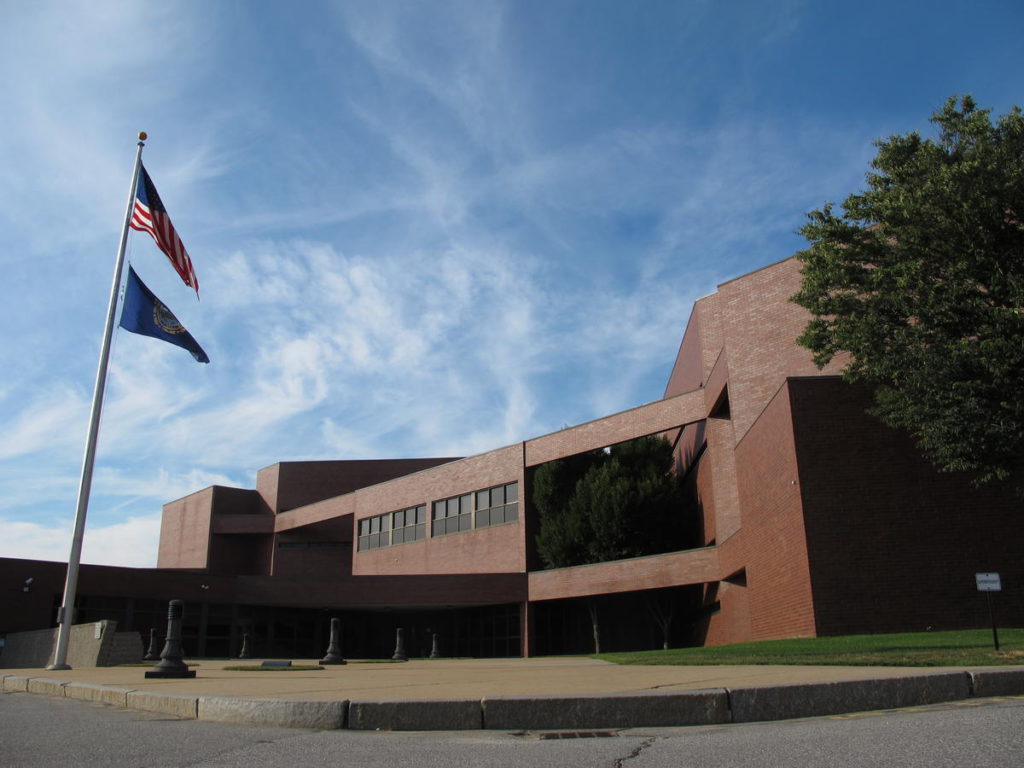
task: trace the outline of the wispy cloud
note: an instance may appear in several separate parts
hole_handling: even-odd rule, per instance
[[[38,393],[24,410],[14,413],[10,419],[0,425],[4,438],[0,445],[0,460],[29,455],[43,450],[52,451],[66,449],[73,445],[81,446],[84,442],[84,435],[77,435],[79,427],[86,422],[88,411],[88,402],[79,392],[63,387],[59,387]]]

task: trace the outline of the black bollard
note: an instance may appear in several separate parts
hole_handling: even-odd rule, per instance
[[[160,657],[157,636],[157,632],[155,628],[150,628],[150,641],[147,651],[142,660],[145,661],[157,661]]]
[[[436,632],[432,636],[432,649],[429,658],[440,658],[439,645],[439,636]]]
[[[343,665],[347,663],[342,656],[340,646],[340,618],[332,618],[330,625],[330,638],[328,647],[325,656],[319,663],[325,665]]]
[[[196,671],[188,669],[187,665],[183,662],[183,655],[181,634],[184,602],[176,599],[170,601],[168,613],[168,626],[166,639],[163,651],[160,655],[160,662],[155,665],[153,669],[145,673],[145,678],[192,678],[196,676]]]
[[[407,661],[408,659],[405,649],[404,636],[404,629],[398,628],[396,631],[396,645],[394,653],[392,657],[392,661]]]
[[[249,633],[243,633],[242,640],[242,644],[241,649],[238,656],[239,659],[246,659],[250,657],[249,640]]]

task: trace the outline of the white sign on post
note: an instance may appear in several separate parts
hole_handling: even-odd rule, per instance
[[[997,592],[1001,591],[1001,586],[1000,575],[997,573],[976,573],[976,583],[978,591],[993,592]]]

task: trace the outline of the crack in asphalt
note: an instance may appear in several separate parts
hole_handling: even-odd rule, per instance
[[[658,740],[656,737],[651,737],[645,739],[628,755],[615,761],[614,768],[622,768],[625,763],[636,758],[645,750]]]

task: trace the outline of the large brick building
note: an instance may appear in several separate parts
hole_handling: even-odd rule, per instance
[[[252,634],[258,655],[314,656],[322,652],[328,617],[342,615],[347,655],[389,656],[396,626],[405,627],[413,654],[429,648],[429,637],[438,632],[445,654],[482,656],[578,652],[592,649],[591,612],[600,616],[603,649],[658,647],[664,627],[649,615],[654,605],[672,612],[668,632],[671,644],[711,644],[782,637],[984,626],[989,614],[973,580],[975,572],[1000,572],[1005,590],[996,599],[1003,624],[1024,625],[1021,503],[1007,490],[972,488],[965,477],[938,473],[920,457],[909,440],[864,414],[870,397],[839,379],[842,359],[819,371],[795,340],[807,321],[806,312],[788,300],[800,285],[799,263],[791,258],[728,282],[695,304],[662,400],[468,458],[277,463],[258,472],[255,490],[210,487],[164,506],[158,569],[84,568],[79,619],[118,618],[123,628],[157,626],[163,599],[181,596],[192,606],[185,636],[194,655],[236,654],[242,630]],[[529,499],[533,470],[550,461],[648,435],[670,439],[690,499],[680,510],[699,532],[692,548],[660,555],[552,570],[542,570],[535,551],[536,516]],[[36,600],[35,614],[1,630],[44,627],[53,605]],[[59,564],[36,563],[58,602],[63,569]],[[30,561],[0,560],[0,574],[22,572]]]

